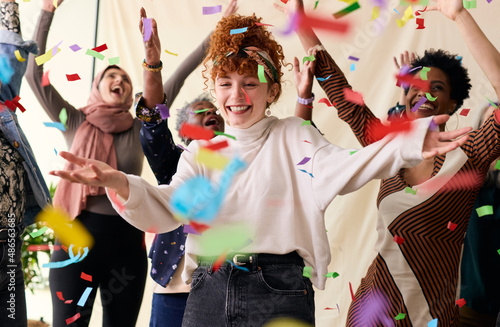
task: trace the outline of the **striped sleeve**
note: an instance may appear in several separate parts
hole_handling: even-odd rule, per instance
[[[325,78],[331,76],[325,80],[318,82],[327,95],[330,102],[337,108],[338,112],[339,118],[348,123],[361,145],[365,146],[377,141],[370,135],[368,127],[372,124],[379,124],[380,120],[374,116],[370,109],[365,104],[363,106],[349,102],[344,97],[344,88],[352,89],[342,72],[331,57],[326,51],[322,50],[317,52],[316,59],[316,77],[321,77]]]

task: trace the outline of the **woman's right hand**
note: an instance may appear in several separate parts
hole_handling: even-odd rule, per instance
[[[56,8],[54,5],[54,0],[43,0],[42,6],[42,10],[50,12],[54,12]],[[57,7],[64,1],[62,0],[57,0]]]
[[[397,68],[399,72],[403,66],[406,66],[411,67],[411,62],[415,60],[416,58],[416,56],[414,52],[411,53],[411,56],[408,51],[404,51],[406,52],[400,54],[400,59],[399,63],[396,57],[393,57],[396,68]]]
[[[159,38],[156,20],[152,17],[151,22],[152,31],[150,38],[144,42],[145,56],[146,64],[154,66],[159,65],[160,61],[161,53],[161,46]],[[143,22],[143,18],[147,18],[146,12],[144,8],[141,8],[140,13],[140,19],[139,28],[144,40],[145,31]]]
[[[316,61],[306,61],[303,65],[302,69],[300,69],[300,64],[299,60],[295,56],[294,61],[294,79],[297,91],[297,95],[302,98],[310,98],[312,95],[312,91],[313,81],[315,70]],[[308,56],[312,55],[316,56],[317,51],[315,47],[308,50]]]
[[[237,0],[231,0],[228,6],[224,12],[223,17],[225,17],[225,18],[230,16],[236,12],[238,8],[237,5]]]

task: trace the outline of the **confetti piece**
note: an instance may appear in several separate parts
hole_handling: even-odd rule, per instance
[[[410,187],[406,187],[405,189],[405,193],[412,193],[410,194],[416,195],[417,191],[418,190],[414,190]]]
[[[62,301],[65,301],[63,297],[62,292],[56,292],[57,297]]]
[[[356,92],[349,88],[345,88],[343,89],[344,95],[344,97],[346,101],[357,104],[363,106],[364,104],[363,98],[361,94],[361,93]]]
[[[284,2],[282,3],[287,4],[288,0],[281,0],[281,2]]]
[[[488,98],[485,96],[485,97],[490,104],[492,106],[496,108],[498,108],[498,106]]]
[[[305,56],[303,59],[303,64],[307,61],[315,61],[315,57],[312,53],[310,56]]]
[[[311,15],[298,14],[293,16],[295,20],[291,20],[290,28],[294,28],[291,31],[295,30],[295,28],[300,29],[307,29],[311,28],[316,29],[321,29],[329,32],[341,34],[346,34],[350,30],[351,24],[346,21],[339,21],[333,20]]]
[[[309,175],[310,177],[314,178],[313,174],[306,171],[307,170],[299,169],[300,171],[305,173]]]
[[[460,115],[465,116],[467,116],[470,111],[470,109],[462,109],[460,113]]]
[[[63,302],[66,304],[70,304],[74,301],[72,300],[67,300]]]
[[[58,1],[57,0],[53,0],[53,5],[56,9],[58,6]]]
[[[373,7],[371,15],[371,20],[374,20],[378,18],[379,16],[380,18],[380,7],[378,6],[374,6],[376,7]]]
[[[85,304],[93,288],[91,287],[87,287],[81,296],[77,304],[79,306],[83,307]]]
[[[335,308],[326,307],[324,310],[334,310]]]
[[[87,49],[86,54],[87,55],[89,55],[93,57],[102,61],[105,57],[104,55],[100,53],[90,49]]]
[[[221,12],[222,8],[222,5],[219,5],[215,6],[207,6],[202,7],[202,14],[204,15],[208,15],[215,14]]]
[[[84,280],[86,280],[90,282],[92,282],[92,276],[87,274],[83,272],[81,272],[80,278]]]
[[[427,6],[422,10],[416,10],[415,15],[415,16],[419,16],[424,12],[426,11],[427,7]]]
[[[239,224],[220,226],[206,230],[201,237],[198,237],[201,248],[208,253],[217,254],[225,251],[229,249],[233,250],[240,249],[247,245],[250,238],[250,226],[247,224],[243,224],[239,223]]]
[[[456,229],[457,225],[458,224],[453,223],[450,221],[449,220],[447,227],[449,229],[452,231],[454,231]]]
[[[340,275],[336,272],[330,272],[325,275],[324,276],[328,278],[330,278],[330,277],[334,279]]]
[[[430,101],[434,101],[438,98],[436,97],[432,97],[432,96],[431,94],[427,92],[426,94],[426,98]]]
[[[53,47],[51,52],[52,56],[55,56],[58,52],[59,50],[60,52],[59,45],[64,41],[60,41],[55,47]]]
[[[230,35],[243,33],[247,31],[248,27],[244,27],[242,28],[234,29],[230,30]]]
[[[425,29],[424,23],[424,19],[420,18],[416,18],[416,20],[417,28],[415,29]]]
[[[69,48],[73,51],[76,52],[82,49],[82,48],[77,45],[78,44],[73,44],[75,45],[71,45]]]
[[[205,148],[209,149],[213,151],[216,151],[226,147],[229,145],[227,141],[226,140],[215,143],[210,143],[209,145],[205,145]]]
[[[91,235],[79,220],[71,220],[67,213],[61,209],[55,208],[49,208],[41,211],[37,216],[36,220],[44,222],[52,229],[61,243],[67,246],[68,244],[74,245],[78,248],[91,247],[93,244],[93,239]]]
[[[174,56],[178,56],[178,54],[171,52],[167,50],[164,50],[166,53]]]
[[[202,233],[210,228],[210,226],[205,224],[199,223],[192,221],[191,220],[190,225],[196,232],[197,232],[201,234]]]
[[[359,61],[359,58],[351,56],[350,57],[349,55],[348,60]]]
[[[349,287],[351,295],[352,301],[355,301],[355,298],[351,283],[350,281],[349,283]]]
[[[413,13],[411,6],[410,6],[405,10],[404,15],[402,18],[397,20],[396,22],[398,26],[398,27],[402,28],[410,19],[414,18]]]
[[[159,109],[161,118],[164,120],[170,117],[169,110],[169,109],[166,104],[158,104],[155,106]]]
[[[80,318],[80,313],[75,314],[73,317],[71,317],[65,320],[67,325],[71,324],[72,323]]]
[[[217,258],[212,266],[212,268],[213,272],[214,272],[218,271],[224,262],[226,256],[226,252],[224,252]]]
[[[125,207],[118,197],[117,193],[112,189],[110,188],[109,187],[108,192],[109,196],[111,201],[116,205],[119,212],[119,213],[123,213],[125,211]]]
[[[267,79],[266,81],[264,66],[260,65],[258,65],[258,77],[260,82],[263,83],[267,83]]]
[[[350,67],[350,70],[351,72],[355,70],[355,63],[352,63]]]
[[[236,137],[219,131],[214,131],[215,136],[216,135],[220,135],[225,136],[234,140],[236,140]]]
[[[111,57],[113,58],[108,58],[109,65],[119,65],[120,61],[120,57]]]
[[[230,160],[226,157],[219,154],[211,150],[201,147],[197,153],[196,158],[196,162],[203,164],[207,167],[211,169],[222,170],[226,167]]]
[[[500,160],[497,160],[496,164],[495,165],[495,169],[500,170]]]
[[[356,1],[347,7],[342,10],[338,12],[333,14],[334,18],[338,19],[360,8],[358,1]]]
[[[459,299],[455,301],[456,305],[460,306],[458,307],[461,308],[464,304],[465,306],[466,302],[464,298],[460,298],[462,299]]]
[[[80,247],[77,254],[76,256],[75,256],[72,249],[73,249],[74,245],[72,243],[69,248],[69,252],[68,253],[70,257],[69,259],[62,261],[46,263],[42,265],[42,267],[47,268],[53,269],[62,268],[74,263],[82,261],[87,255],[89,251],[87,246],[84,248],[84,252],[82,256],[80,253]]]
[[[59,119],[60,121],[64,126],[66,129],[67,127],[66,123],[68,118],[66,109],[64,108],[62,108],[59,114]]]
[[[195,109],[194,114],[197,114],[205,112],[211,110],[211,108],[206,108],[204,109],[196,110]]]
[[[312,144],[310,141],[304,140],[302,141],[306,143]]]
[[[359,151],[357,150],[353,151],[350,151],[349,155],[352,155],[356,153],[357,152]]]
[[[49,71],[48,71],[44,72],[44,73],[42,77],[41,86],[44,87],[50,85],[49,75]]]
[[[411,85],[423,91],[428,92],[430,89],[430,85],[428,81],[422,81],[424,80],[414,78],[413,76],[408,74],[400,75],[396,75],[397,80],[397,84],[398,86],[402,83],[407,83],[405,84]]]
[[[303,269],[303,276],[307,278],[311,278],[312,277],[311,272],[312,274],[312,267],[306,266]]]
[[[493,206],[489,205],[486,205],[478,208],[476,208],[476,211],[478,215],[478,217],[482,217],[486,215],[492,215],[493,213]]]
[[[214,131],[207,129],[203,128],[203,127],[186,123],[184,123],[179,131],[180,136],[183,137],[194,140],[202,139],[207,140],[209,140],[215,136]]]
[[[308,160],[309,162],[311,158],[309,157],[305,157],[296,165],[302,165],[308,162]]]
[[[317,102],[319,103],[323,103],[330,107],[333,106],[329,101],[327,98],[322,98]]]
[[[66,74],[67,80],[70,81],[74,81],[79,80],[81,79],[77,73],[75,74]]]
[[[102,44],[102,45],[92,48],[93,51],[97,52],[101,52],[108,49],[107,44]]]
[[[42,244],[40,245],[29,245],[27,248],[28,251],[36,252],[37,251],[48,251],[52,250],[55,251],[60,249],[62,247],[58,245],[53,246],[53,245]]]
[[[309,120],[304,120],[300,126],[311,125],[311,121]]]
[[[437,327],[438,325],[438,320],[437,318],[432,320],[428,323],[428,325],[426,326],[431,327]]]
[[[315,10],[316,9],[319,2],[319,0],[317,0],[315,3],[313,10]]]
[[[332,75],[329,75],[329,76],[325,78],[319,77],[315,78],[319,81],[324,81],[329,79]]]
[[[250,272],[248,268],[235,265],[232,261],[227,260],[225,260],[229,263],[234,267],[241,270],[248,272]]]
[[[35,60],[38,66],[39,66],[45,63],[54,57],[55,56],[51,53],[55,50],[53,49],[57,49],[56,55],[60,50],[61,52],[61,49],[57,48],[54,47],[45,53],[45,54],[35,57]]]
[[[30,235],[33,238],[35,238],[45,233],[46,230],[48,230],[48,227],[46,226],[44,226],[35,232],[31,232]]]
[[[242,87],[241,89],[243,92],[245,96],[245,98],[246,104],[251,105],[251,103],[250,99],[248,95]]]
[[[411,110],[412,112],[416,112],[427,100],[427,98],[426,97],[422,97],[414,106]]]
[[[420,76],[422,80],[428,80],[427,76],[427,72],[428,72],[432,69],[428,67],[422,67],[422,69],[420,71]]]
[[[21,55],[19,50],[16,50],[15,53],[15,55],[18,61],[21,62],[23,62],[27,59],[24,59]]]
[[[11,77],[13,76],[14,72],[10,64],[9,58],[8,57],[4,55],[0,55],[0,80],[1,82],[6,84],[10,83]]]
[[[464,8],[467,9],[473,9],[477,7],[477,5],[476,0],[468,1],[464,0],[463,3]]]
[[[498,249],[497,252],[500,256],[500,249]]]
[[[405,239],[400,237],[396,235],[395,235],[393,239],[393,241],[394,241],[400,245],[404,243],[403,242],[405,241]]]
[[[54,148],[55,155],[57,156],[58,154],[57,150]]]
[[[184,224],[183,227],[183,232],[186,233],[190,234],[201,235],[201,233],[200,233],[194,229],[191,225],[188,224]]]
[[[395,318],[395,320],[401,320],[405,318],[406,316],[407,315],[403,313],[399,313]]]
[[[66,131],[65,125],[59,122],[44,122],[43,124],[47,127],[53,127],[58,129],[63,132]]]
[[[143,25],[144,33],[143,42],[147,42],[151,37],[152,33],[152,19],[144,17],[143,20]]]
[[[440,177],[434,177],[426,182],[426,183],[420,186],[419,191],[427,193],[432,192],[436,192],[436,188],[440,187],[438,193],[452,192],[458,190],[465,190],[475,188],[482,184],[482,180],[478,173],[473,171],[467,172],[460,172],[454,175],[449,181],[447,177],[438,178]]]
[[[393,10],[399,15],[401,14],[394,8]]]

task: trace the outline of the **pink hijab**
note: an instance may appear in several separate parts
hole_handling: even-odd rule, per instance
[[[104,102],[98,88],[100,82],[105,72],[111,68],[118,68],[130,79],[127,73],[117,66],[109,66],[97,75],[93,81],[91,93],[86,107],[80,109],[85,115],[85,121],[81,124],[76,132],[70,151],[74,155],[86,158],[93,159],[105,162],[112,167],[116,169],[117,165],[116,153],[113,141],[113,134],[123,132],[130,129],[133,125],[134,120],[129,110],[133,103],[133,99],[132,94],[128,97],[125,104],[118,106],[109,105]],[[105,188],[74,183],[61,179],[56,189],[54,200],[54,205],[62,208],[68,212],[71,218],[76,218],[86,207],[88,196],[105,195]],[[64,170],[74,170],[79,167],[71,163],[66,163]]]

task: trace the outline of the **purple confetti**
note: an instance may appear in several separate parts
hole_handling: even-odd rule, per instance
[[[59,45],[64,41],[60,41],[52,50],[52,56],[55,56],[57,54]]]
[[[414,106],[411,110],[413,112],[417,111],[420,107],[422,105],[427,101],[427,98],[426,97],[422,97]]]
[[[170,117],[169,110],[169,108],[164,104],[158,104],[155,106],[159,109],[160,113],[162,119],[166,119]]]
[[[311,158],[309,157],[305,157],[296,165],[302,165],[308,162]]]
[[[80,49],[81,51],[81,47],[80,47],[76,44],[72,45],[69,47],[69,48],[75,52],[79,51]]]
[[[192,226],[188,225],[184,225],[183,228],[184,233],[194,234],[197,235],[201,235],[201,233],[197,232]]]
[[[297,13],[295,12],[294,12],[289,22],[289,25],[286,30],[282,31],[278,31],[283,35],[288,35],[295,31],[298,25],[299,17]]]
[[[144,36],[143,41],[146,42],[151,38],[152,30],[152,19],[148,18],[143,18],[143,22]]]
[[[418,66],[418,67],[413,68],[409,70],[409,74],[410,73],[416,70],[423,68],[422,66]]]
[[[189,153],[191,152],[180,144],[177,144],[178,147],[185,151],[189,152]]]
[[[351,56],[349,56],[348,59],[351,60],[355,61],[359,61],[359,58]]]
[[[438,125],[433,121],[435,120],[431,120],[430,124],[429,125],[429,130],[434,131],[438,131]]]
[[[216,6],[206,7],[202,7],[203,15],[209,15],[221,12],[222,8],[222,5],[218,5]]]

